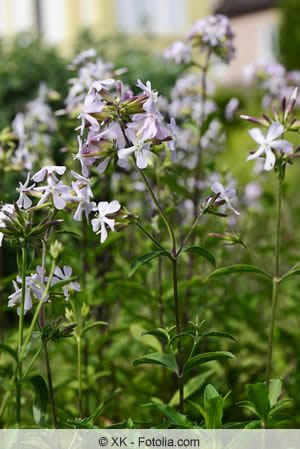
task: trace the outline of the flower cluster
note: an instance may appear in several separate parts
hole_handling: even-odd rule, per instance
[[[262,91],[264,95],[263,98],[263,108],[269,107],[274,101],[278,101],[278,98],[286,97],[287,98],[291,97],[295,85],[299,85],[300,79],[300,71],[287,71],[284,66],[278,63],[271,64],[251,64],[246,66],[244,70],[244,79],[246,84],[249,85],[255,86],[255,88],[259,87]]]
[[[12,123],[12,129],[18,141],[18,145],[12,157],[12,165],[20,170],[31,171],[38,158],[40,148],[45,148],[49,147],[51,136],[57,129],[56,120],[53,112],[48,103],[49,97],[58,95],[49,89],[45,83],[41,83],[38,92],[37,98],[27,103],[25,112],[19,112],[16,116]]]
[[[235,55],[234,38],[234,34],[231,29],[228,18],[222,15],[216,15],[212,16],[209,16],[196,22],[192,27],[187,37],[186,42],[177,41],[165,51],[165,58],[176,62],[177,63],[188,63],[193,61],[192,50],[193,48],[202,52],[204,51],[222,61],[222,62],[229,63]]]
[[[85,99],[87,93],[92,83],[98,80],[112,78],[114,74],[120,74],[125,71],[122,69],[115,71],[113,65],[113,64],[103,61],[97,54],[96,49],[90,48],[78,54],[73,60],[69,66],[70,70],[76,71],[76,76],[70,79],[69,82],[70,86],[68,94],[65,100],[65,110],[57,112],[59,114],[63,113],[74,114],[79,111]]]
[[[46,273],[41,266],[37,266],[35,272],[28,276],[26,276],[25,285],[24,316],[33,306],[34,300],[40,301],[43,299],[45,303],[49,301],[49,294],[43,298],[47,283],[49,279],[46,275]],[[64,280],[63,291],[65,299],[68,300],[71,292],[74,291],[80,291],[80,284],[70,279],[72,275],[72,268],[69,266],[64,266],[62,271],[59,267],[55,267],[54,275],[51,281],[51,287]],[[22,291],[22,280],[20,276],[17,276],[16,280],[13,281],[14,292],[9,297],[8,307],[15,307],[21,303]],[[20,314],[20,306],[16,309],[19,316]],[[71,282],[68,282],[69,278]]]
[[[158,93],[153,90],[149,81],[144,85],[139,79],[137,85],[143,92],[136,96],[120,82],[112,79],[108,79],[92,83],[84,103],[83,110],[80,115],[82,122],[80,130],[82,136],[86,127],[88,127],[88,133],[84,142],[80,144],[79,151],[77,157],[81,163],[83,176],[88,176],[90,166],[97,162],[97,172],[104,173],[111,161],[116,161],[122,165],[133,155],[138,168],[145,169],[151,161],[152,155],[156,153],[158,146],[166,142],[171,151],[174,147],[169,143],[172,139],[173,129],[171,124],[166,124],[158,108]]]

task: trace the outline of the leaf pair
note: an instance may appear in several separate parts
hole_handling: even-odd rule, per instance
[[[282,383],[280,379],[272,379],[268,386],[264,383],[248,384],[246,387],[248,401],[243,401],[239,403],[240,406],[245,408],[255,415],[258,419],[257,423],[269,428],[275,427],[285,420],[283,413],[284,412],[291,407],[292,403],[290,399],[279,400],[282,388]]]

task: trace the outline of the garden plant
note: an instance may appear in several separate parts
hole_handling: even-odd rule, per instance
[[[219,93],[214,84],[214,72],[217,67],[229,64],[235,55],[234,35],[227,17],[216,15],[197,21],[184,41],[175,41],[162,56],[180,74],[166,97],[162,97],[151,79],[137,79],[133,86],[125,82],[131,69],[104,61],[94,47],[78,53],[68,65],[69,76],[68,85],[54,86],[41,82],[35,98],[26,103],[0,135],[0,296],[0,423],[2,428],[203,428],[208,429],[297,427],[300,423],[296,412],[300,406],[297,366],[299,359],[297,315],[299,261],[297,176],[299,152],[297,145],[300,122],[297,118],[297,72],[288,72],[279,65],[247,67],[247,81],[253,85],[259,100],[254,103],[247,95]],[[236,153],[241,168],[239,176],[235,163]],[[242,134],[237,147],[234,139]]]

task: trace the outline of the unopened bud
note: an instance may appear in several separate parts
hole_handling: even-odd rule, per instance
[[[246,120],[253,123],[258,124],[262,126],[269,127],[270,123],[265,117],[260,118],[258,117],[251,116],[245,115],[241,115],[240,118],[244,120]]]
[[[56,240],[52,245],[51,243],[50,249],[50,253],[51,257],[55,260],[57,260],[59,256],[63,251],[63,244]]]
[[[84,302],[81,308],[81,314],[84,319],[87,319],[88,318],[90,313],[90,309],[88,305],[85,303]]]

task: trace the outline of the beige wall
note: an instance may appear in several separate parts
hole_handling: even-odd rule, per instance
[[[242,78],[243,67],[248,64],[253,63],[267,63],[275,61],[271,51],[272,41],[272,29],[274,33],[279,23],[279,12],[274,9],[231,19],[231,25],[233,30],[236,35],[236,56],[228,68],[221,68],[217,70],[218,76],[222,76],[222,79],[229,83],[239,82]]]

